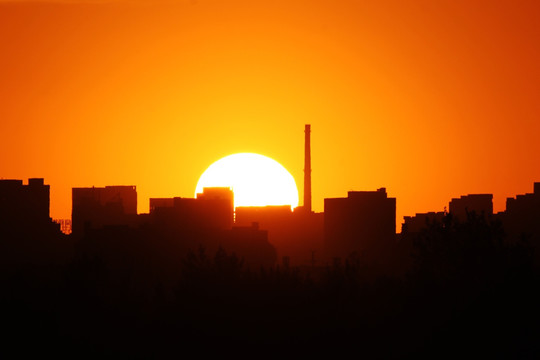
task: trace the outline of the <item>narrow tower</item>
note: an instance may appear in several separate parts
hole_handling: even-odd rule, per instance
[[[310,143],[310,125],[306,123],[305,128],[305,154],[304,177],[304,209],[307,213],[312,211],[311,193],[311,166]]]

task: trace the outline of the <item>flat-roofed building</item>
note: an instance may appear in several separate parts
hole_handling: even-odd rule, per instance
[[[468,194],[470,195],[465,195],[458,198],[454,198],[450,201],[449,206],[449,210],[450,214],[460,221],[467,221],[467,213],[472,213],[473,211],[477,215],[482,215],[486,217],[489,217],[493,215],[493,194]]]
[[[203,229],[207,228],[216,229],[231,229],[233,224],[234,214],[234,195],[230,188],[217,187],[219,188],[204,188],[202,193],[197,194],[197,198],[183,198],[179,197],[169,198],[150,198],[150,216],[156,224],[167,228],[198,229]]]
[[[24,185],[22,180],[0,180],[0,223],[10,226],[27,226],[34,227],[52,223],[49,213],[50,197],[50,186],[44,184],[44,178],[30,178],[27,185]]]
[[[137,209],[137,194],[135,186],[107,186],[103,187],[72,188],[72,233],[77,236],[82,235],[84,231],[85,227],[98,228],[108,225],[130,225],[136,221]]]
[[[347,198],[330,198],[324,199],[324,232],[325,252],[331,258],[345,258],[354,253],[361,253],[368,250],[379,250],[394,243],[396,231],[396,199],[387,197],[386,188],[381,188],[376,191],[350,191]]]

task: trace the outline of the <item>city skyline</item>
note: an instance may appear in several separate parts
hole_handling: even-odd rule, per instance
[[[462,195],[448,199],[447,204],[441,209],[429,209],[425,212],[403,216],[400,220],[396,215],[397,198],[387,198],[392,201],[391,210],[394,214],[394,234],[400,234],[404,227],[412,223],[415,232],[426,226],[426,220],[439,222],[448,214],[452,214],[457,220],[462,222],[467,219],[467,213],[474,212],[478,215],[485,216],[487,220],[500,220],[500,216],[505,217],[508,211],[515,211],[516,207],[522,212],[526,212],[536,205],[529,197],[540,194],[540,182],[534,182],[530,189],[524,193],[511,196],[505,199],[505,208],[500,211],[495,211],[493,205],[493,194],[483,193]],[[223,191],[229,192],[234,200],[234,190],[229,187],[205,187],[194,197],[149,197],[148,202],[148,212],[138,212],[138,206],[139,200],[136,185],[106,185],[102,187],[91,186],[87,187],[72,187],[72,202],[73,206],[83,199],[96,198],[102,207],[114,203],[120,199],[129,199],[127,203],[122,206],[122,211],[131,216],[145,216],[151,213],[158,207],[172,207],[175,201],[190,201],[223,196]],[[42,178],[29,178],[26,182],[22,179],[0,179],[0,184],[4,184],[3,191],[15,191],[9,198],[1,198],[9,204],[15,204],[20,190],[12,190],[17,189],[31,188],[37,184],[46,188],[46,202],[38,206],[46,217],[60,225],[67,220],[65,233],[70,234],[73,217],[73,207],[69,218],[55,218],[51,216],[49,207],[50,201],[49,195],[51,186]],[[303,202],[296,207],[285,205],[234,205],[231,199],[231,215],[238,211],[243,214],[250,214],[245,218],[250,218],[268,212],[309,214],[324,215],[325,211],[318,212],[306,209]],[[325,198],[325,203],[335,203],[357,198],[376,196],[383,194],[385,200],[387,195],[385,187],[374,189],[348,191],[346,197]],[[379,210],[366,208],[367,213],[377,214]],[[354,214],[349,214],[352,218],[342,221],[354,223]],[[243,220],[238,223],[246,226],[252,222]],[[32,204],[41,202],[39,196]],[[27,194],[20,198],[27,202]],[[229,225],[238,224],[234,219]],[[43,209],[46,203],[48,209]],[[106,213],[98,216],[107,216]],[[363,235],[358,237],[367,237]]]

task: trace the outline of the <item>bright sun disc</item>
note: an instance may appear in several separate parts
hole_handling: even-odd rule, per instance
[[[262,155],[251,153],[238,153],[220,159],[207,168],[198,181],[195,194],[202,193],[204,187],[229,187],[233,189],[235,207],[241,206],[291,205],[292,209],[298,206],[298,192],[294,178],[281,164],[274,160]]]

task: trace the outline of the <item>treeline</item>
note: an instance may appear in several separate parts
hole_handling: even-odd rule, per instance
[[[117,248],[112,254],[92,251],[74,244],[72,256],[53,262],[26,263],[20,266],[5,267],[0,275],[0,308],[4,334],[2,352],[8,354],[48,353],[72,357],[112,356],[154,358],[217,354],[239,357],[264,357],[274,353],[282,356],[322,354],[385,358],[419,357],[442,358],[468,357],[495,358],[535,358],[539,356],[540,275],[533,261],[533,249],[525,238],[513,241],[507,240],[501,225],[471,213],[466,222],[459,223],[448,214],[441,223],[429,223],[421,233],[403,235],[403,257],[411,260],[411,266],[405,274],[394,274],[374,269],[364,254],[353,254],[347,259],[321,268],[277,266],[263,269],[250,267],[242,259],[222,248],[212,253],[200,247],[189,251],[175,261],[174,253],[167,259],[149,258]]]

